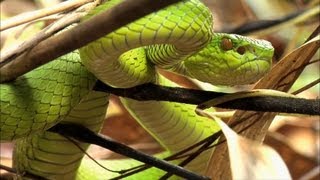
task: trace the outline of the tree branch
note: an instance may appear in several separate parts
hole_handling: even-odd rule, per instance
[[[183,168],[169,163],[163,160],[150,156],[138,151],[118,142],[112,140],[102,136],[80,125],[72,124],[58,124],[53,127],[49,129],[49,131],[61,134],[61,135],[71,137],[77,140],[91,144],[95,144],[108,149],[119,154],[126,156],[153,166],[163,170],[169,172],[187,179],[203,180],[208,179],[207,177],[198,175],[194,173],[184,169]]]
[[[169,87],[157,85],[149,83],[130,88],[115,88],[107,85],[100,81],[98,81],[94,89],[98,91],[108,92],[114,94],[118,96],[125,97],[141,101],[155,100],[158,101],[167,101],[185,103],[198,105],[207,101],[221,96],[228,95],[228,93],[215,92],[190,89],[175,87]],[[217,105],[217,107],[229,109],[234,109],[254,111],[269,112],[293,113],[297,114],[320,115],[320,99],[314,99],[292,98],[286,97],[264,96],[262,97],[251,97],[239,99],[234,100]]]
[[[123,26],[137,19],[174,3],[181,1],[182,0],[152,0],[154,1],[146,0],[127,0],[114,7],[100,14],[95,16],[89,20],[81,23],[72,29],[65,31],[44,41],[43,41],[29,51],[21,55],[12,61],[4,63],[0,62],[0,82],[10,81],[37,67],[83,46],[113,31],[118,28]]]

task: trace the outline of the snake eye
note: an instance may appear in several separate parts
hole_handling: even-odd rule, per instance
[[[243,46],[239,46],[241,47],[238,47],[236,51],[241,55],[242,55],[246,52],[246,48]]]
[[[225,37],[225,38],[222,39],[221,44],[221,48],[225,51],[231,50],[233,48],[233,44],[231,40],[231,39]]]

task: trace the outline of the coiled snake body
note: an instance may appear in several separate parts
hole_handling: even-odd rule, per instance
[[[14,159],[15,166],[20,173],[27,172],[51,179],[105,179],[118,175],[103,170],[92,162],[82,158],[84,154],[75,145],[60,135],[45,131],[59,122],[63,123],[70,122],[83,125],[95,131],[99,131],[103,122],[108,102],[108,94],[92,90],[97,78],[107,84],[117,87],[130,87],[149,82],[157,83],[170,86],[176,85],[157,73],[155,67],[166,69],[206,82],[218,85],[232,85],[252,83],[259,79],[270,68],[273,49],[269,42],[261,40],[255,40],[236,35],[213,33],[212,28],[212,16],[207,7],[197,0],[184,0],[129,24],[82,48],[77,52],[73,52],[28,73],[13,82],[0,85],[1,121],[1,141],[7,141],[16,140]],[[131,113],[148,132],[167,150],[166,154],[176,152],[203,139],[219,129],[214,122],[194,114],[195,106],[180,103],[149,101],[143,102],[122,98],[121,100]],[[207,160],[211,152],[207,151],[190,163],[186,168],[200,173],[204,172]],[[138,163],[131,160],[105,161],[104,165],[112,169],[125,169]],[[129,178],[155,179],[165,172],[156,169],[152,169],[137,174]],[[111,0],[93,10],[86,19],[98,13],[107,10],[123,0]],[[88,145],[80,142],[82,148],[86,149]]]

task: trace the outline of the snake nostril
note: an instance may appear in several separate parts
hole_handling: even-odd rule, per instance
[[[242,55],[246,52],[246,48],[243,46],[239,46],[241,47],[238,47],[236,51],[238,52],[236,53],[240,53],[238,54]]]

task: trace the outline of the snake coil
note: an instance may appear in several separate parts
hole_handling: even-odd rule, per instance
[[[82,151],[64,137],[46,130],[58,123],[76,123],[87,127],[94,131],[99,131],[104,119],[108,103],[108,94],[92,90],[97,78],[102,81],[112,86],[126,88],[149,82],[172,86],[177,86],[156,72],[156,68],[161,68],[179,73],[206,82],[218,85],[231,85],[253,83],[270,69],[273,49],[269,41],[257,40],[230,34],[213,33],[211,12],[206,6],[197,0],[184,0],[159,11],[152,13],[114,31],[82,48],[78,51],[73,52],[30,72],[13,82],[0,84],[1,122],[1,141],[8,141],[17,140],[14,155],[14,165],[20,174],[27,172],[50,179],[105,179],[118,175],[106,171],[84,158]],[[180,103],[150,101],[142,102],[129,99],[121,98],[122,103],[128,108],[130,114],[168,151],[160,157],[173,153],[199,141],[215,132],[219,129],[215,122],[196,115],[194,106]],[[202,174],[212,151],[207,151],[190,163],[186,168]],[[114,170],[123,170],[139,163],[131,160],[113,160],[100,162]],[[129,179],[154,179],[161,176],[165,172],[153,168],[134,175]],[[122,2],[124,0],[111,0],[93,10],[83,21]],[[89,145],[78,142],[82,148],[86,149]]]

